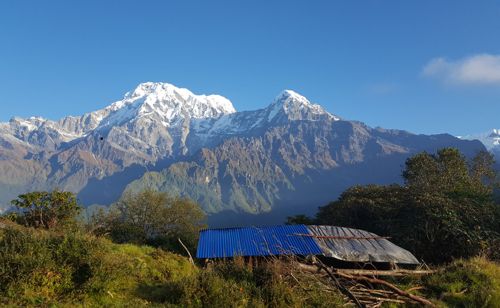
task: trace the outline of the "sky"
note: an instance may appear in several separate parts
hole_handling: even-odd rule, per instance
[[[41,116],[52,119],[81,114],[102,108],[119,99],[143,81],[161,81],[187,88],[198,94],[220,94],[230,99],[237,110],[252,110],[267,106],[283,89],[292,89],[344,119],[362,121],[371,126],[402,129],[417,133],[433,134],[445,132],[460,135],[487,131],[500,125],[500,1],[431,1],[427,0],[307,1],[206,1],[148,1],[109,1],[2,0],[0,7],[0,121],[7,121],[14,116]]]

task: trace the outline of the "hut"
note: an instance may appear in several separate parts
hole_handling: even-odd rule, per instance
[[[338,267],[359,267],[359,264],[364,264],[393,265],[391,264],[414,266],[419,264],[418,260],[408,251],[392,243],[388,239],[369,232],[357,229],[332,226],[307,225],[279,225],[281,226],[247,227],[212,229],[201,230],[196,257],[202,259],[213,259],[230,258],[238,256],[247,257],[258,257],[292,255],[301,257],[314,255]]]

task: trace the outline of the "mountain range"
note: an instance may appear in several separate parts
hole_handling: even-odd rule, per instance
[[[448,134],[430,135],[417,135],[405,131],[370,127],[360,122],[345,120],[291,90],[282,91],[265,109],[237,112],[229,100],[219,95],[197,95],[188,90],[165,83],[148,82],[141,84],[118,101],[103,109],[80,116],[69,116],[57,121],[36,117],[24,119],[16,117],[5,123],[0,123],[0,202],[5,210],[16,195],[28,191],[58,188],[75,192],[83,204],[109,204],[117,200],[124,192],[149,188],[189,197],[199,202],[215,224],[226,224],[233,216],[248,222],[255,218],[275,221],[296,213],[314,213],[317,207],[337,197],[340,192],[351,185],[372,183],[383,184],[400,182],[400,175],[405,159],[420,151],[434,152],[439,148],[451,146],[459,148],[468,157],[486,148],[480,141],[454,137]]]

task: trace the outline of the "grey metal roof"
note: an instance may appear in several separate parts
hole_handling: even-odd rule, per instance
[[[330,257],[349,262],[391,262],[403,264],[419,264],[418,260],[408,251],[373,233],[357,229],[332,226],[327,226],[309,225],[307,228],[318,245],[321,249],[324,256]]]

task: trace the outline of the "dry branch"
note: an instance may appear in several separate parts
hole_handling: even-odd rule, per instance
[[[421,304],[433,307],[435,306],[433,303],[426,299],[409,293],[398,288],[392,284],[386,281],[379,279],[375,278],[371,278],[363,276],[354,276],[345,274],[338,272],[334,273],[339,276],[344,278],[349,279],[360,281],[364,281],[375,284],[383,285],[395,292],[397,294],[411,299]]]
[[[321,263],[316,263],[318,266],[318,268],[323,269],[334,282],[341,292],[348,296],[358,307],[364,307],[364,305],[357,299],[355,295],[354,295],[338,281],[337,277],[336,277],[332,274],[328,268]]]
[[[352,270],[336,269],[330,270],[320,262],[316,262],[314,266],[302,263],[298,263],[298,267],[310,273],[318,274],[318,270],[324,270],[335,284],[339,290],[355,303],[359,307],[366,306],[368,299],[371,299],[371,307],[377,306],[384,302],[395,302],[407,300],[411,300],[419,303],[423,305],[434,307],[433,303],[426,299],[402,290],[390,283],[384,280],[376,278],[372,278],[360,275],[360,273],[368,273],[372,276],[384,276],[380,274],[390,274],[387,276],[393,276],[394,272],[399,274],[394,276],[410,275],[414,274],[419,275],[429,274],[434,271],[418,270],[419,271],[404,270],[384,271],[366,270]],[[373,285],[382,285],[389,290],[382,290],[374,288]],[[408,290],[410,291],[419,289],[421,287],[416,287]],[[354,276],[347,273],[356,273]],[[360,284],[361,281],[365,284]]]

